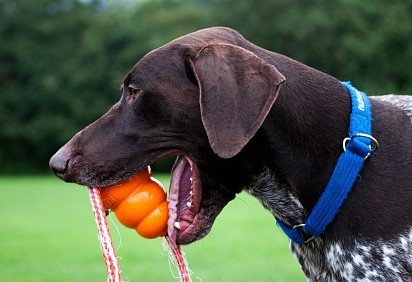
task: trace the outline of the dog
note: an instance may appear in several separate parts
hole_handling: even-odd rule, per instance
[[[304,223],[328,182],[342,150],[342,141],[348,134],[351,101],[347,91],[337,79],[287,57],[261,48],[248,41],[237,32],[228,28],[216,27],[201,30],[179,38],[149,53],[139,61],[125,77],[120,90],[121,99],[105,115],[78,133],[51,158],[50,167],[55,174],[65,181],[90,186],[104,187],[122,182],[160,158],[176,154],[177,159],[173,168],[169,196],[168,235],[179,244],[188,244],[202,238],[209,232],[216,217],[230,200],[238,193],[245,190],[260,200],[275,218],[293,226]],[[336,216],[321,235],[304,244],[291,243],[291,249],[310,281],[412,281],[412,98],[405,96],[392,95],[371,98],[373,124],[372,132],[381,147],[366,160],[359,177]]]

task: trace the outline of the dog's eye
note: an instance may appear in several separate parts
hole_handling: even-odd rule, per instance
[[[136,100],[141,92],[141,89],[137,88],[133,86],[128,86],[128,98],[132,100]]]

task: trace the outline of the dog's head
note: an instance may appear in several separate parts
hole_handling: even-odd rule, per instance
[[[171,155],[179,156],[173,169],[169,199],[170,211],[168,234],[180,244],[187,244],[201,238],[207,234],[220,211],[244,186],[251,176],[252,167],[260,165],[248,147],[272,107],[284,78],[275,67],[253,53],[239,46],[238,41],[246,41],[236,32],[226,28],[212,28],[199,31],[177,39],[164,46],[149,53],[137,63],[126,77],[121,87],[121,99],[102,117],[78,133],[51,158],[50,167],[56,175],[68,182],[74,182],[84,185],[102,187],[122,182],[160,158]],[[176,221],[180,223],[180,230],[173,227]]]

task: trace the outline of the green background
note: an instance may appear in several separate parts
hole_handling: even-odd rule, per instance
[[[64,183],[48,176],[22,177],[0,177],[0,184],[0,277],[0,281],[106,281],[106,272],[97,237],[97,231],[86,188],[77,185]],[[288,239],[279,230],[270,214],[254,198],[242,192],[228,205],[217,219],[211,232],[205,239],[183,248],[186,253],[190,268],[193,272],[192,281],[305,281],[303,274],[288,248]],[[169,267],[168,259],[163,247],[163,239],[146,240],[140,237],[133,230],[123,227],[112,214],[111,219],[119,229],[122,242],[117,253],[121,258],[120,263],[124,278],[130,281],[178,281],[172,277],[171,269],[177,275],[176,267]],[[111,222],[111,233],[116,246],[119,246],[119,235]],[[169,175],[156,175],[167,186]]]

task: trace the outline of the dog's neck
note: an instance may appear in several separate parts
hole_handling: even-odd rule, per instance
[[[270,210],[275,217],[292,226],[306,222],[307,216],[319,198],[331,175],[342,149],[342,141],[346,136],[348,130],[350,107],[350,99],[344,88],[338,80],[317,71],[318,79],[300,78],[301,83],[292,83],[284,85],[274,106],[257,138],[268,141],[267,147],[262,154],[263,166],[260,173],[254,176],[251,184],[247,186],[247,191],[260,200],[265,207]],[[293,77],[292,82],[299,78]],[[304,70],[308,67],[303,65]]]
[[[285,83],[273,108],[262,128],[267,138],[271,152],[271,155],[265,165],[276,173],[278,179],[293,190],[307,212],[311,210],[323,191],[332,173],[338,158],[342,151],[342,141],[347,135],[349,123],[350,105],[350,99],[343,86],[335,79],[323,73],[312,71],[310,80],[306,77],[289,77],[293,82]],[[307,67],[303,65],[303,69],[298,76],[304,76]],[[296,84],[296,80],[301,81]]]
[[[276,178],[280,184],[289,187],[301,203],[306,213],[309,213],[319,198],[329,180],[342,149],[342,140],[347,137],[349,125],[349,117],[351,109],[350,97],[343,86],[336,78],[312,68],[285,56],[263,49],[245,40],[240,40],[238,44],[276,67],[286,80],[282,85],[278,96],[270,112],[255,138],[260,140],[252,151],[259,152],[263,162],[260,170],[264,173],[265,168],[276,174]],[[264,151],[260,148],[265,144]],[[255,175],[255,179],[259,176]]]

